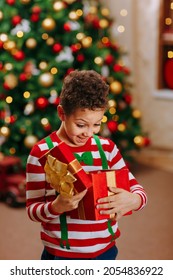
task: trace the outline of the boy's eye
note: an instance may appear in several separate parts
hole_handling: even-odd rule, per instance
[[[82,124],[77,124],[77,127],[82,128],[85,126]]]
[[[75,124],[78,126],[76,127],[83,128],[85,127],[85,124]],[[99,124],[94,124],[95,127],[100,127],[101,125],[101,123],[97,123]]]
[[[101,123],[97,123],[99,124],[96,124],[94,125],[98,127],[101,126]]]

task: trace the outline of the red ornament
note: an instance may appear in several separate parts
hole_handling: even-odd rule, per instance
[[[164,75],[165,81],[168,87],[168,88],[173,89],[173,59],[168,59],[165,64],[164,69]]]
[[[151,144],[151,140],[147,137],[144,137],[144,146],[149,146]]]
[[[85,20],[87,24],[91,24],[95,29],[99,29],[100,27],[99,20],[98,16],[94,15],[90,13],[85,16]]]
[[[100,26],[99,19],[95,18],[92,23],[94,28],[96,29],[100,29]]]
[[[116,132],[117,130],[118,125],[116,121],[112,120],[111,120],[107,122],[107,126],[111,133],[112,132]]]
[[[10,88],[8,84],[4,82],[3,84],[3,88],[6,90],[10,90]]]
[[[11,117],[10,115],[10,123],[13,124],[16,120],[16,116],[12,115]]]
[[[63,49],[62,45],[59,43],[55,43],[52,48],[53,50],[53,52],[58,53]]]
[[[36,5],[32,8],[32,12],[36,14],[37,14],[41,13],[41,9],[40,6]]]
[[[71,27],[69,23],[65,23],[63,27],[66,32],[70,32],[71,31]]]
[[[50,124],[46,124],[45,126],[44,124],[44,130],[48,132],[49,131],[51,131],[51,125]]]
[[[6,116],[6,112],[3,110],[1,110],[0,113],[0,119],[3,120],[4,120]]]
[[[102,42],[104,46],[108,48],[111,47],[111,43],[108,38],[107,40]]]
[[[14,56],[13,54],[14,59],[16,59],[18,61],[22,61],[25,57],[25,56],[24,52],[20,50],[20,51],[15,52]]]
[[[33,13],[30,18],[32,22],[38,22],[40,17],[39,14],[35,13]]]
[[[60,98],[58,97],[56,98],[55,99],[53,103],[55,106],[58,106],[60,102]]]
[[[3,68],[3,64],[4,63],[0,62],[0,70],[4,69]]]
[[[77,61],[80,62],[84,62],[85,58],[83,54],[78,54],[76,58]]]
[[[110,54],[106,56],[105,59],[105,63],[108,65],[112,64],[114,60],[114,57]]]
[[[66,73],[67,76],[69,74],[76,69],[73,68],[69,68]]]
[[[13,15],[12,21],[12,25],[15,26],[21,22],[22,20],[22,19],[19,15],[15,15],[14,17]]]
[[[49,103],[47,99],[44,97],[40,97],[36,100],[36,104],[37,108],[42,109],[46,108],[47,107]]]
[[[79,49],[78,45],[76,44],[72,44],[74,45],[70,45],[72,46],[70,47],[73,53],[77,52]]]
[[[6,3],[10,5],[14,5],[15,4],[15,0],[6,0]]]
[[[0,49],[3,49],[3,44],[4,44],[1,40],[0,42]]]
[[[118,64],[114,64],[113,68],[114,72],[121,72],[122,70],[122,66]]]
[[[131,104],[132,100],[132,96],[129,94],[125,94],[124,97],[124,99],[127,104]]]
[[[19,80],[23,82],[25,82],[26,81],[28,76],[27,75],[26,73],[21,73],[19,76]]]

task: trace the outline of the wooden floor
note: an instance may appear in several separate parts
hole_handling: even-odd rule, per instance
[[[118,223],[121,231],[121,237],[116,241],[119,249],[118,260],[173,260],[173,225],[172,221],[173,213],[173,171],[164,170],[146,165],[136,164],[133,168],[133,172],[137,179],[145,188],[148,194],[149,201],[147,206],[144,210],[137,212],[130,216],[126,216]],[[0,260],[36,260],[40,259],[40,255],[42,250],[42,246],[39,235],[40,225],[29,220],[26,214],[25,208],[12,209],[0,202]]]

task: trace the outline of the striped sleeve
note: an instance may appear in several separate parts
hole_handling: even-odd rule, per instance
[[[26,172],[26,202],[27,212],[30,219],[36,222],[47,222],[57,217],[57,212],[56,214],[52,211],[51,206],[53,196],[55,199],[55,192],[46,182],[45,177],[45,173],[43,169],[43,168],[39,162],[39,158],[46,152],[47,152],[48,148],[46,143],[41,143],[39,146],[39,144],[33,147],[27,161]]]
[[[103,148],[104,148],[107,158],[110,168],[113,169],[117,170],[118,169],[127,168],[126,164],[119,150],[114,142],[109,139],[109,140],[107,139],[108,143],[109,141],[109,145],[101,139]],[[138,209],[134,210],[137,211],[143,209],[147,203],[147,195],[144,189],[138,182],[132,173],[129,170],[129,177],[130,187],[130,191],[139,195],[141,199],[141,203]]]

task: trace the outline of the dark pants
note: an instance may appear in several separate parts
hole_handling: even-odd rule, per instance
[[[112,247],[108,250],[102,254],[94,258],[83,258],[83,260],[115,260],[118,253],[118,250],[116,246],[114,246]],[[45,249],[44,249],[41,256],[41,260],[82,260],[82,258],[80,259],[74,258],[70,258],[55,256],[51,254]]]

